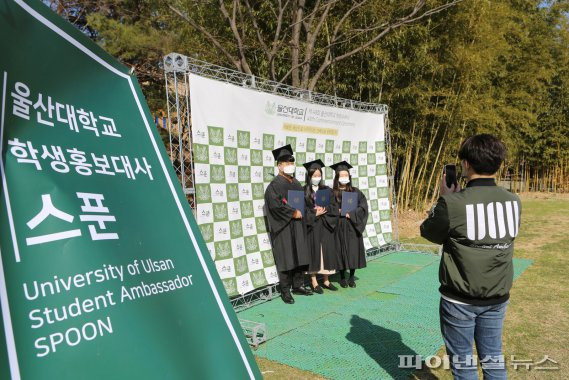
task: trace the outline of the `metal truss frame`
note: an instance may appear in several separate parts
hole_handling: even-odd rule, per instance
[[[167,109],[167,128],[169,137],[167,149],[175,171],[182,185],[184,193],[193,211],[195,212],[196,204],[195,196],[193,154],[191,140],[190,95],[189,74],[187,71],[174,70],[168,70],[165,63],[165,78]]]
[[[241,311],[245,310],[251,307],[271,300],[280,297],[280,293],[279,289],[278,284],[273,284],[260,288],[256,289],[244,295],[237,297],[231,299],[231,303],[233,308],[237,313]]]
[[[268,336],[266,324],[247,320],[240,319],[239,321],[245,336],[248,342],[253,348],[253,349],[257,349],[259,345],[267,340]]]
[[[164,57],[164,70],[166,75],[176,73],[194,74],[224,82],[229,83],[259,91],[301,100],[320,105],[325,105],[353,110],[383,114],[387,114],[388,110],[387,105],[382,104],[361,102],[320,93],[298,88],[278,82],[246,74],[241,72],[175,53],[170,53]]]

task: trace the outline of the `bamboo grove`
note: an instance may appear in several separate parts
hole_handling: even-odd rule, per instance
[[[491,132],[504,140],[508,148],[508,159],[500,173],[502,184],[514,191],[568,192],[569,186],[569,30],[567,1],[520,0],[377,0],[344,1],[336,0],[234,0],[230,1],[162,0],[84,0],[52,1],[43,0],[45,4],[73,23],[110,53],[135,69],[151,108],[157,115],[163,112],[165,102],[163,74],[160,69],[161,57],[172,51],[299,87],[361,101],[383,103],[389,106],[398,208],[423,210],[434,201],[443,163],[458,163],[457,151],[462,139],[474,133]]]

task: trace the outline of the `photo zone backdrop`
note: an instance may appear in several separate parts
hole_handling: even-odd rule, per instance
[[[257,288],[279,282],[263,213],[265,190],[277,171],[271,150],[291,143],[297,163],[296,177],[304,186],[305,170],[302,164],[320,158],[327,166],[346,159],[352,166],[353,184],[367,196],[370,212],[364,238],[366,248],[378,247],[391,241],[391,223],[385,145],[384,114],[361,112],[319,105],[266,93],[198,76],[191,74],[190,79],[190,90],[196,197],[198,223],[229,297],[246,293]],[[334,171],[328,167],[323,170],[326,184],[332,188]]]

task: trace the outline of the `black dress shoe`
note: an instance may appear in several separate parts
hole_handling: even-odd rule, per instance
[[[348,287],[348,283],[347,283],[346,279],[341,279],[339,283],[342,288],[346,288]]]
[[[323,289],[319,285],[315,286],[315,287],[311,285],[312,286],[310,286],[312,290],[314,293],[323,294]]]
[[[323,283],[322,287],[331,291],[336,291],[339,289],[330,282],[328,285],[324,284]]]
[[[288,304],[293,304],[295,303],[294,299],[291,294],[290,292],[283,292],[282,294],[281,292],[281,297],[284,302]]]
[[[313,294],[312,291],[307,289],[303,287],[299,287],[292,290],[292,293],[298,295],[311,295]]]
[[[352,277],[350,277],[348,281],[348,283],[349,287],[354,288],[356,287],[356,283],[354,278]]]

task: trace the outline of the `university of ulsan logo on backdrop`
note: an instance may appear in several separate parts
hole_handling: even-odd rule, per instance
[[[274,115],[276,112],[277,105],[276,107],[276,102],[273,102],[267,101],[265,107],[265,113],[267,113],[269,115]]]

